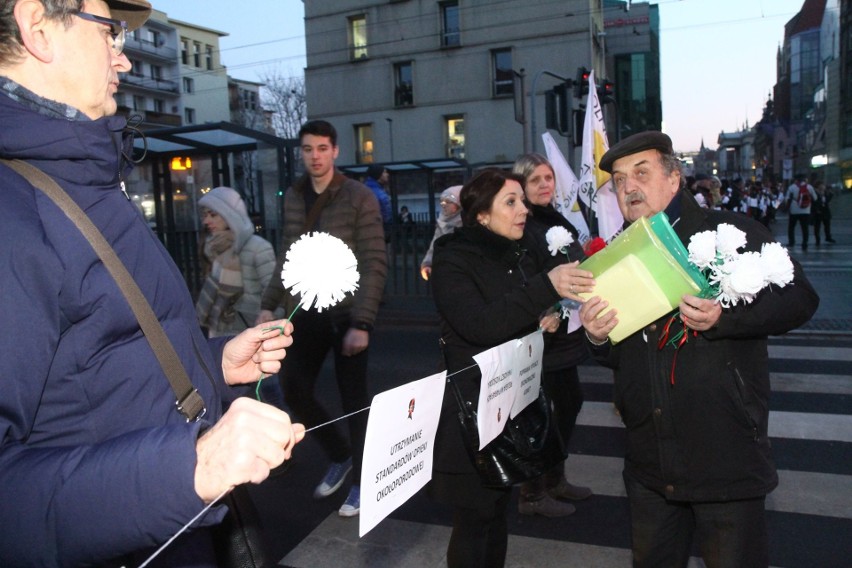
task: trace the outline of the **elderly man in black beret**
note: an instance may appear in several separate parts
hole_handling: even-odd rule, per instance
[[[763,289],[752,303],[724,309],[714,300],[685,295],[677,309],[614,345],[608,337],[619,318],[601,297],[592,297],[579,311],[594,357],[615,372],[614,402],[627,429],[627,445],[623,475],[630,506],[634,567],[686,567],[694,536],[707,567],[767,567],[769,560],[764,498],[779,483],[767,438],[769,382],[767,336],[786,332],[806,322],[815,311],[820,300],[794,260],[794,279],[788,286]],[[758,251],[773,238],[764,226],[742,215],[700,208],[692,194],[683,188],[680,165],[667,134],[643,131],[614,145],[601,159],[600,168],[612,174],[620,208],[627,224],[664,210],[685,246],[692,235],[728,223],[746,232],[746,250]],[[682,330],[688,339],[685,343],[667,341]]]

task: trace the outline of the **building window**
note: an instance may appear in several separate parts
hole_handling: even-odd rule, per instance
[[[155,112],[160,113],[165,113],[165,104],[164,100],[160,99],[154,99],[153,103],[154,109]]]
[[[155,30],[150,30],[149,28],[148,33],[148,41],[157,48],[163,45],[164,41],[160,32]]]
[[[162,79],[162,67],[157,65],[150,65],[150,74],[152,79],[158,81]]]
[[[202,67],[201,66],[201,45],[197,42],[193,42],[193,65],[198,68]]]
[[[394,64],[395,90],[394,102],[395,106],[409,106],[413,105],[413,80],[412,63],[410,61]]]
[[[357,163],[371,163],[375,160],[373,159],[374,145],[372,129],[372,124],[355,124],[356,152],[356,159]]]
[[[130,75],[137,77],[144,77],[143,68],[143,64],[141,60],[129,59],[131,66]]]
[[[511,49],[492,50],[493,96],[499,96],[512,95],[514,90],[514,74],[512,68],[512,56]]]
[[[449,116],[445,117],[445,126],[447,154],[448,158],[461,159],[465,159],[465,146],[464,119],[463,115],[457,115],[455,116]]]
[[[206,70],[213,70],[213,46],[207,45],[205,50],[206,58]]]
[[[242,105],[244,110],[254,111],[257,110],[257,93],[253,91],[241,90],[240,93],[240,97],[242,100]]]
[[[365,15],[354,16],[349,18],[349,40],[351,48],[351,60],[365,59],[368,57],[367,46],[367,40],[366,17]]]
[[[183,38],[181,40],[181,60],[182,64],[187,65],[189,62],[189,43],[187,39]]]
[[[460,45],[460,19],[458,1],[449,1],[440,3],[441,27],[442,33],[441,37],[442,47],[454,47]]]
[[[182,81],[183,83],[183,89],[184,93],[194,93],[194,79],[190,78],[184,77]]]
[[[194,124],[196,120],[195,110],[192,108],[184,108],[184,118],[186,124]]]
[[[133,110],[138,112],[145,111],[145,96],[135,95],[133,97]]]

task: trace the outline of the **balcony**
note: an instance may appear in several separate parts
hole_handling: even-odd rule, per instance
[[[127,74],[122,74],[120,78],[121,82],[125,85],[140,88],[155,93],[162,93],[179,94],[179,87],[177,82],[163,79],[157,79],[131,73]]]
[[[177,127],[182,126],[182,116],[175,114],[170,114],[147,110],[137,111],[120,104],[117,110],[117,114],[127,117],[138,116],[142,118],[142,123],[143,129],[149,128],[170,127]]]
[[[157,44],[147,40],[134,39],[131,33],[127,35],[124,51],[129,55],[136,55],[143,56],[147,59],[158,59],[165,62],[177,63],[177,50],[166,45],[163,39]]]

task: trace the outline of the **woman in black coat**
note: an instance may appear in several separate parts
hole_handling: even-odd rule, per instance
[[[512,171],[524,177],[526,202],[529,210],[525,231],[535,243],[536,250],[546,257],[545,268],[568,263],[574,266],[585,258],[577,229],[551,204],[555,191],[555,172],[548,159],[535,152],[518,157]],[[564,319],[555,333],[546,335],[543,363],[542,386],[554,404],[558,423],[563,440],[567,444],[573,431],[583,400],[577,367],[588,355],[581,326],[568,334],[568,320]],[[521,487],[518,509],[521,514],[554,517],[569,515],[575,511],[574,506],[561,499],[579,500],[588,498],[592,493],[588,487],[576,486],[568,482],[564,474],[564,461],[540,478],[526,482]],[[552,227],[563,227],[572,234],[573,240],[564,253],[549,254],[546,234]]]
[[[434,298],[442,321],[442,342],[449,380],[455,381],[465,401],[477,402],[481,377],[473,356],[514,338],[519,338],[541,327],[553,331],[558,323],[558,317],[542,316],[563,297],[580,300],[577,294],[593,290],[592,275],[565,264],[546,272],[540,271],[541,260],[527,253],[528,242],[524,236],[528,210],[524,204],[523,177],[496,169],[488,169],[479,173],[464,186],[460,194],[464,226],[435,242],[432,276]],[[462,440],[457,404],[449,386],[446,390],[435,446],[434,463],[430,494],[438,500],[454,507],[453,530],[447,552],[448,568],[500,567],[504,563],[508,536],[506,518],[510,490],[484,488]]]

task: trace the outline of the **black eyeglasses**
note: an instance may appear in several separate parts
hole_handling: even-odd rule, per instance
[[[97,23],[110,26],[110,33],[113,39],[112,48],[116,55],[120,55],[124,48],[127,30],[127,22],[99,16],[84,12],[76,12],[75,15],[83,19]]]

